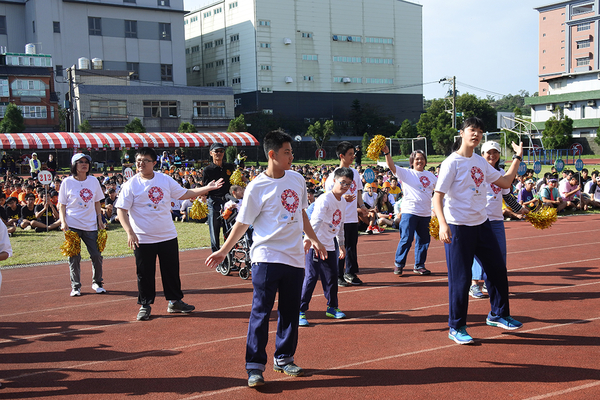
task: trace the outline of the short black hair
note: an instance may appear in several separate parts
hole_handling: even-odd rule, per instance
[[[11,196],[12,197],[8,197],[6,201],[6,203],[9,203],[15,201],[13,202],[18,202],[18,201],[17,197]]]
[[[339,156],[344,155],[351,149],[354,149],[354,147],[350,142],[346,141],[341,141],[336,148],[336,153],[339,159]]]
[[[36,196],[32,193],[27,193],[29,194],[25,195],[24,199],[27,200],[31,198],[33,198],[35,201]]]
[[[157,156],[155,151],[151,148],[147,147],[142,147],[136,151],[134,158],[137,158],[138,155],[145,156],[149,156],[153,161],[157,161]]]
[[[266,158],[269,159],[269,151],[273,150],[276,153],[283,147],[284,143],[292,143],[293,141],[290,135],[281,130],[273,130],[265,135],[263,142],[263,146]]]
[[[334,173],[334,179],[340,177],[344,177],[349,179],[352,180],[354,179],[354,174],[352,170],[352,169],[345,167],[341,167],[337,169],[336,169]]]
[[[469,127],[477,128],[481,130],[481,131],[485,131],[485,126],[483,120],[477,117],[470,117],[466,119],[465,119],[461,127],[461,130],[464,130]]]

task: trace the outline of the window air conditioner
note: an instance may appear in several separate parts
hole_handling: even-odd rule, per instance
[[[159,3],[160,6],[166,6],[167,4],[167,0],[160,0]]]
[[[547,104],[546,106],[546,110],[549,111],[553,111],[554,109],[554,104]]]
[[[343,83],[351,83],[351,78],[348,77],[344,77],[342,80]]]
[[[592,106],[592,107],[596,105],[596,101],[592,99],[593,100],[588,100],[587,103],[588,106]]]
[[[567,109],[571,109],[573,105],[573,103],[572,102],[568,102],[564,104],[564,108]]]
[[[293,78],[289,76],[286,76],[285,78],[285,82],[288,83],[293,83]]]
[[[337,35],[333,35],[333,41],[338,41],[338,36]],[[599,80],[600,78],[600,72],[599,74]]]
[[[200,67],[196,65],[197,66],[193,66],[192,68],[192,71],[200,71]]]
[[[284,38],[284,43],[285,45],[289,45],[292,44],[292,40],[289,38]]]

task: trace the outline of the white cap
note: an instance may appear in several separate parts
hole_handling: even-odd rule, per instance
[[[83,158],[87,158],[87,159],[91,164],[92,160],[91,157],[88,155],[82,153],[78,153],[74,155],[73,155],[71,159],[71,164],[73,165],[79,160]]]
[[[493,141],[487,141],[482,145],[481,152],[483,153],[487,153],[489,150],[494,149],[498,151],[499,153],[501,152],[501,148],[499,144],[497,142]]]

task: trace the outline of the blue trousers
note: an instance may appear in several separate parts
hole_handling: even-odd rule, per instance
[[[411,214],[402,214],[399,226],[400,240],[397,247],[395,258],[395,266],[404,269],[408,254],[414,237],[416,232],[415,251],[415,268],[424,268],[425,262],[427,257],[427,253],[430,242],[430,236],[429,229],[430,217],[422,217]]]
[[[506,255],[507,251],[506,246],[506,239],[505,234],[504,221],[498,220],[500,221],[490,221],[491,226],[493,231],[495,235],[501,250],[505,264],[506,264]],[[480,263],[479,259],[475,256],[472,267],[472,279],[477,280],[486,280],[487,278]]]
[[[445,248],[448,272],[449,300],[449,327],[456,329],[466,325],[468,305],[468,293],[471,281],[471,269],[473,258],[477,256],[487,276],[486,282],[491,304],[491,311],[495,314],[504,317],[510,315],[508,294],[509,296],[506,265],[500,247],[492,229],[490,222],[486,220],[483,224],[475,226],[454,225],[449,224],[452,235],[452,243],[445,243]]]
[[[246,370],[255,369],[264,371],[267,360],[266,347],[268,341],[269,319],[275,301],[276,293],[279,292],[278,307],[278,315],[276,339],[276,349],[274,357],[274,364],[282,366],[293,362],[298,340],[299,313],[304,273],[304,269],[278,263],[253,263],[252,268],[253,300],[248,329],[246,348]]]
[[[328,251],[328,257],[325,261],[315,257],[314,249],[311,248],[306,256],[304,281],[302,289],[300,311],[304,312],[308,310],[311,298],[318,279],[320,277],[325,297],[328,301],[328,307],[338,308],[338,302],[337,263],[338,255],[337,251]]]
[[[358,233],[358,223],[345,223],[344,226],[345,250],[346,254],[344,259],[338,259],[338,277],[343,279],[344,273],[349,273],[356,274],[359,272],[359,268],[357,260],[357,246],[359,234]]]

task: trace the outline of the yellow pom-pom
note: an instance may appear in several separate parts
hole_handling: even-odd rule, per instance
[[[544,207],[536,211],[530,212],[524,218],[531,223],[535,228],[541,230],[550,228],[553,223],[557,220],[557,209],[552,207]]]
[[[78,234],[73,231],[67,230],[69,231],[64,232],[65,236],[65,241],[60,247],[61,252],[64,256],[71,257],[80,254],[81,244],[80,238],[79,238]]]
[[[233,185],[238,185],[242,187],[246,187],[246,183],[244,182],[242,178],[242,174],[240,170],[238,168],[230,177],[230,183]]]
[[[435,240],[439,240],[439,221],[437,217],[432,217],[429,224],[429,230],[430,234]]]
[[[99,252],[103,252],[106,246],[107,238],[107,233],[106,229],[102,229],[98,231],[97,245]]]
[[[386,140],[384,136],[380,135],[376,135],[370,142],[367,151],[367,157],[373,161],[377,161],[384,146]]]
[[[208,216],[208,208],[207,204],[202,202],[197,199],[195,199],[189,212],[189,218],[191,219],[200,220]]]

